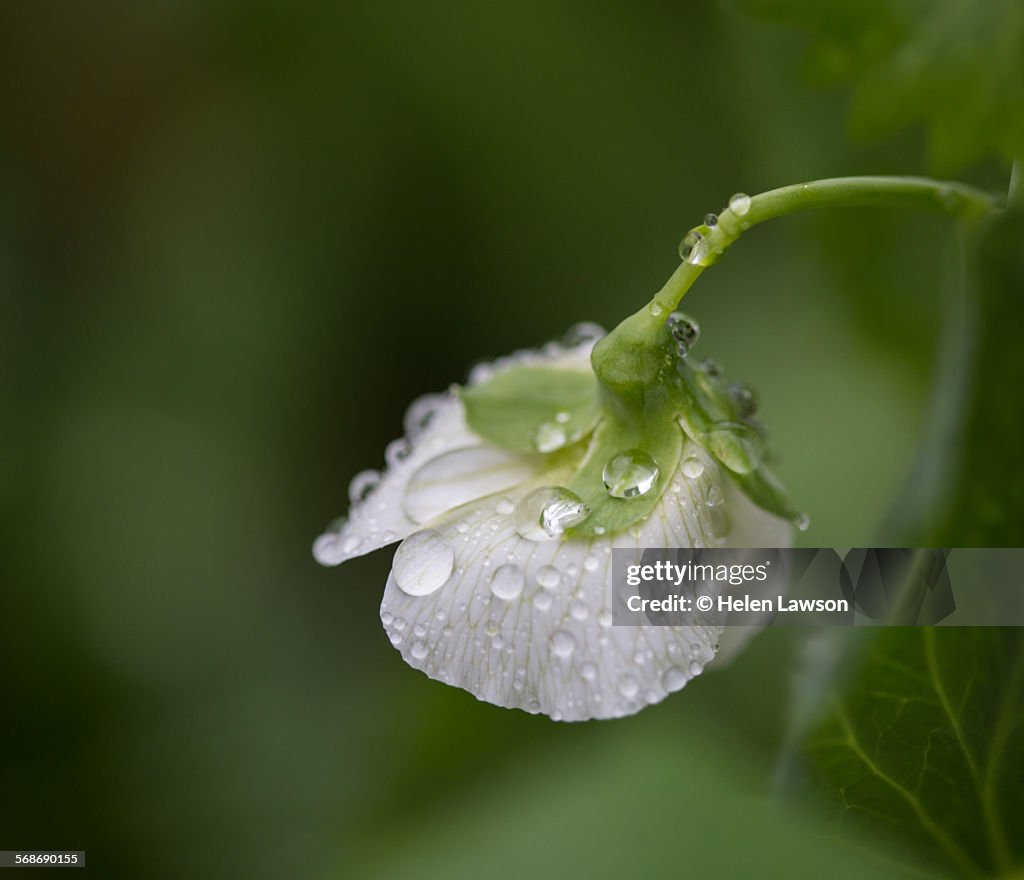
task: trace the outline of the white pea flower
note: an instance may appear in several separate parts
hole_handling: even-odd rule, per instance
[[[352,481],[350,514],[315,540],[314,555],[321,564],[334,565],[400,540],[381,604],[381,618],[389,639],[409,664],[438,680],[467,690],[484,701],[568,721],[625,716],[678,690],[716,656],[722,628],[713,626],[612,626],[612,549],[659,547],[786,547],[791,543],[795,514],[761,462],[762,441],[749,388],[726,384],[711,361],[695,363],[689,353],[698,333],[695,322],[679,314],[670,316],[648,387],[609,389],[600,383],[590,360],[603,331],[593,325],[577,325],[564,341],[475,368],[465,386],[415,401],[405,416],[406,437],[387,446],[385,473],[363,472]]]

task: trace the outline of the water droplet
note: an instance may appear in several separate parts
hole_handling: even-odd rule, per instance
[[[571,416],[569,412],[562,411],[555,414],[555,421],[560,424],[564,424],[570,421]]]
[[[381,613],[381,619],[382,623],[386,626],[390,626],[394,620],[394,616],[390,611],[385,611]]]
[[[418,640],[413,643],[410,650],[412,657],[418,660],[424,659],[428,655],[429,650],[426,644],[422,641]]]
[[[399,546],[395,554],[392,571],[396,584],[407,594],[413,596],[426,596],[438,589],[450,578],[454,565],[454,551],[441,534],[434,530],[422,530],[406,538]]]
[[[421,638],[425,636],[427,631],[427,627],[422,624],[416,624],[413,629],[413,635],[418,638]]]
[[[697,456],[689,456],[683,460],[681,467],[683,475],[689,479],[698,479],[704,472],[704,464]]]
[[[648,310],[651,315],[655,317],[659,316],[663,313],[664,309],[662,305],[656,302],[651,302],[649,305]]]
[[[748,213],[751,205],[751,197],[744,193],[735,193],[729,200],[729,209],[738,217],[743,217]]]
[[[723,538],[727,536],[731,527],[731,524],[727,515],[720,507],[711,507],[708,511],[708,520],[709,530],[714,537]]]
[[[764,455],[764,443],[760,435],[747,424],[740,422],[723,421],[715,423],[703,438],[704,445],[720,462],[735,473],[744,474],[756,470],[762,462]]]
[[[588,554],[583,561],[583,566],[586,571],[593,572],[599,568],[600,561],[596,555]]]
[[[716,261],[717,255],[706,236],[712,232],[707,224],[691,229],[682,240],[679,249],[680,257],[687,262],[695,265],[708,266]]]
[[[373,491],[379,483],[381,478],[381,474],[374,470],[365,470],[356,474],[351,481],[348,489],[349,499],[352,504],[357,504],[365,500]]]
[[[606,628],[612,626],[613,620],[612,612],[608,609],[604,609],[598,613],[598,622],[600,626]]]
[[[628,699],[635,697],[639,690],[639,685],[634,677],[629,675],[625,675],[620,678],[618,685],[620,694]]]
[[[393,626],[395,630],[400,632],[405,630],[407,623],[404,618],[398,617],[393,622]]]
[[[534,607],[543,612],[549,610],[552,604],[552,599],[549,594],[542,592],[538,592],[533,599],[533,603]]]
[[[705,496],[705,501],[708,507],[714,507],[724,503],[724,495],[721,489],[717,484],[714,484],[709,487]]]
[[[674,312],[669,317],[666,325],[669,333],[676,343],[679,356],[685,357],[699,339],[700,330],[699,325],[694,319],[681,312]]]
[[[682,689],[690,678],[685,671],[676,666],[672,666],[665,670],[661,679],[663,687],[670,693],[676,692]]]
[[[807,513],[800,513],[794,520],[794,524],[799,531],[804,532],[810,527],[811,521]]]
[[[500,566],[494,571],[491,581],[491,591],[495,597],[505,601],[510,601],[518,597],[522,592],[525,582],[523,570],[516,564],[505,564]]]
[[[730,385],[729,389],[729,393],[735,405],[740,418],[748,418],[756,412],[758,404],[756,394],[750,386],[744,383],[737,382]]]
[[[545,541],[560,536],[567,529],[584,521],[589,514],[589,509],[576,494],[562,487],[542,487],[531,492],[518,503],[515,510],[515,522],[517,531],[522,537],[532,541]]]
[[[576,643],[574,637],[565,630],[557,630],[553,635],[551,639],[551,650],[557,656],[563,658],[568,658],[575,651]]]
[[[577,620],[582,621],[588,617],[588,609],[585,603],[580,600],[573,600],[570,604],[569,610],[572,617]]]
[[[500,625],[493,619],[487,621],[484,628],[485,634],[490,637],[496,636],[500,630]]]
[[[642,450],[634,449],[619,453],[607,462],[602,473],[602,479],[610,495],[617,498],[631,498],[645,494],[654,486],[659,474],[659,468],[654,458]]]
[[[509,498],[503,497],[497,502],[495,510],[497,514],[504,516],[511,514],[514,510],[515,506]]]
[[[580,667],[580,674],[586,681],[593,681],[597,676],[597,666],[592,662],[586,661]]]
[[[691,676],[696,676],[702,673],[703,667],[701,663],[695,660],[689,664],[689,672]]]
[[[706,358],[701,361],[700,366],[701,371],[708,377],[714,379],[720,377],[722,373],[722,370],[719,364],[711,358]]]
[[[390,642],[395,646],[401,645],[403,639],[402,635],[397,632],[391,632],[388,637]]]
[[[428,394],[414,400],[406,410],[403,420],[403,425],[407,435],[414,441],[428,425],[446,398],[443,394]]]
[[[568,439],[564,428],[557,423],[547,422],[541,424],[537,429],[534,438],[534,446],[538,452],[547,454],[554,451],[566,445]]]
[[[599,525],[594,527],[593,531],[595,535],[600,536],[605,534],[607,530],[604,526]]]
[[[536,572],[536,579],[539,585],[546,589],[553,589],[557,587],[561,580],[561,575],[557,569],[551,566],[543,566]]]
[[[604,328],[593,322],[581,322],[574,325],[568,329],[564,337],[564,344],[567,346],[575,346],[595,341],[606,335]]]
[[[403,461],[410,455],[412,447],[408,440],[404,438],[400,438],[390,442],[385,449],[385,460],[388,466],[392,468],[396,466]]]
[[[707,213],[704,218],[704,224],[710,227],[716,226],[718,222],[718,216],[714,213]]]

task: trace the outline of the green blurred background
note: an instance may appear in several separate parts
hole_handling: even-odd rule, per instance
[[[850,142],[840,98],[804,84],[799,38],[709,4],[564,0],[494,4],[157,0],[84,4],[38,0],[0,8],[0,372],[3,595],[0,655],[0,848],[86,848],[93,877],[452,877],[819,876],[822,857],[837,877],[866,874],[772,792],[800,633],[768,632],[730,669],[704,676],[663,704],[624,721],[566,726],[480,703],[408,669],[384,636],[376,613],[391,557],[386,550],[329,571],[313,564],[311,539],[347,506],[346,483],[360,469],[379,466],[409,400],[463,378],[471,362],[547,341],[584,318],[609,326],[639,306],[675,267],[678,238],[730,195],[833,174],[925,172],[922,142],[912,133],[869,145]],[[757,387],[781,475],[814,524],[801,540],[811,546],[886,543],[879,529],[920,442],[940,324],[939,278],[951,238],[941,218],[851,212],[793,218],[749,234],[687,297],[703,329],[700,350]],[[966,179],[1001,190],[1004,168],[973,168]]]

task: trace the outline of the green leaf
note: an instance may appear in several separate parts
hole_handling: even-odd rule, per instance
[[[568,487],[586,503],[592,512],[583,523],[570,532],[576,535],[596,535],[617,533],[644,519],[655,507],[675,474],[682,450],[683,433],[672,411],[666,408],[659,413],[643,420],[604,419],[595,432],[585,458]],[[630,498],[618,498],[610,495],[604,483],[603,472],[606,463],[619,453],[635,449],[642,450],[653,457],[658,466],[658,475],[654,485],[647,493]]]
[[[994,152],[1008,159],[1024,152],[1024,6],[1017,0],[832,0],[733,0],[736,7],[751,14],[795,25],[810,32],[809,67],[818,80],[847,84],[852,90],[851,120],[855,131],[864,136],[884,134],[915,122],[924,125],[932,166],[944,173]]]
[[[1024,442],[1024,348],[1024,214],[1008,212],[996,216],[979,233],[969,256],[966,284],[958,302],[949,304],[952,321],[943,347],[931,422],[917,468],[886,532],[887,538],[921,546],[1024,546],[1024,468],[1020,465]]]
[[[908,843],[930,867],[950,869],[963,876],[1013,876],[1024,867],[1024,788],[1019,784],[1024,775],[1024,633],[1021,629],[925,627],[912,629],[888,628],[875,633],[852,684],[834,697],[825,719],[805,743],[814,781],[828,794],[841,835],[870,849],[887,839],[907,852]]]
[[[592,372],[532,366],[507,369],[481,384],[461,389],[460,396],[465,405],[467,422],[470,428],[482,437],[500,447],[519,452],[550,452],[579,440],[591,432],[600,414],[598,382]]]

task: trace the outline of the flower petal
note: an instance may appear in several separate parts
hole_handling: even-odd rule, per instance
[[[357,475],[350,486],[351,505],[347,519],[337,521],[313,542],[313,555],[321,565],[333,566],[407,537],[424,521],[456,506],[521,482],[536,473],[542,462],[534,456],[517,457],[481,444],[481,440],[466,424],[464,408],[453,389],[444,394],[428,395],[412,403],[405,416],[406,437],[392,442],[385,453],[388,467],[382,475],[368,470]],[[565,346],[554,342],[537,351],[524,351],[477,367],[470,373],[469,385],[474,385],[499,372],[526,364],[578,370],[587,366],[595,339],[593,333],[581,337],[580,344]],[[443,491],[431,492],[430,485],[447,473],[453,483],[446,503]]]
[[[392,569],[380,610],[386,632],[407,661],[435,679],[467,689],[479,698],[497,705],[544,713],[559,721],[626,716],[684,686],[715,656],[721,628],[709,626],[612,626],[611,548],[734,546],[783,546],[791,539],[791,525],[753,506],[704,449],[687,440],[678,471],[650,516],[628,531],[605,538],[571,538],[538,542],[524,539],[516,530],[514,506],[539,484],[535,480],[505,494],[491,495],[450,511],[428,524],[428,537],[415,543],[446,544],[442,562],[450,574],[445,583],[426,595],[411,595],[400,588]],[[553,480],[562,474],[545,474],[543,479]]]

